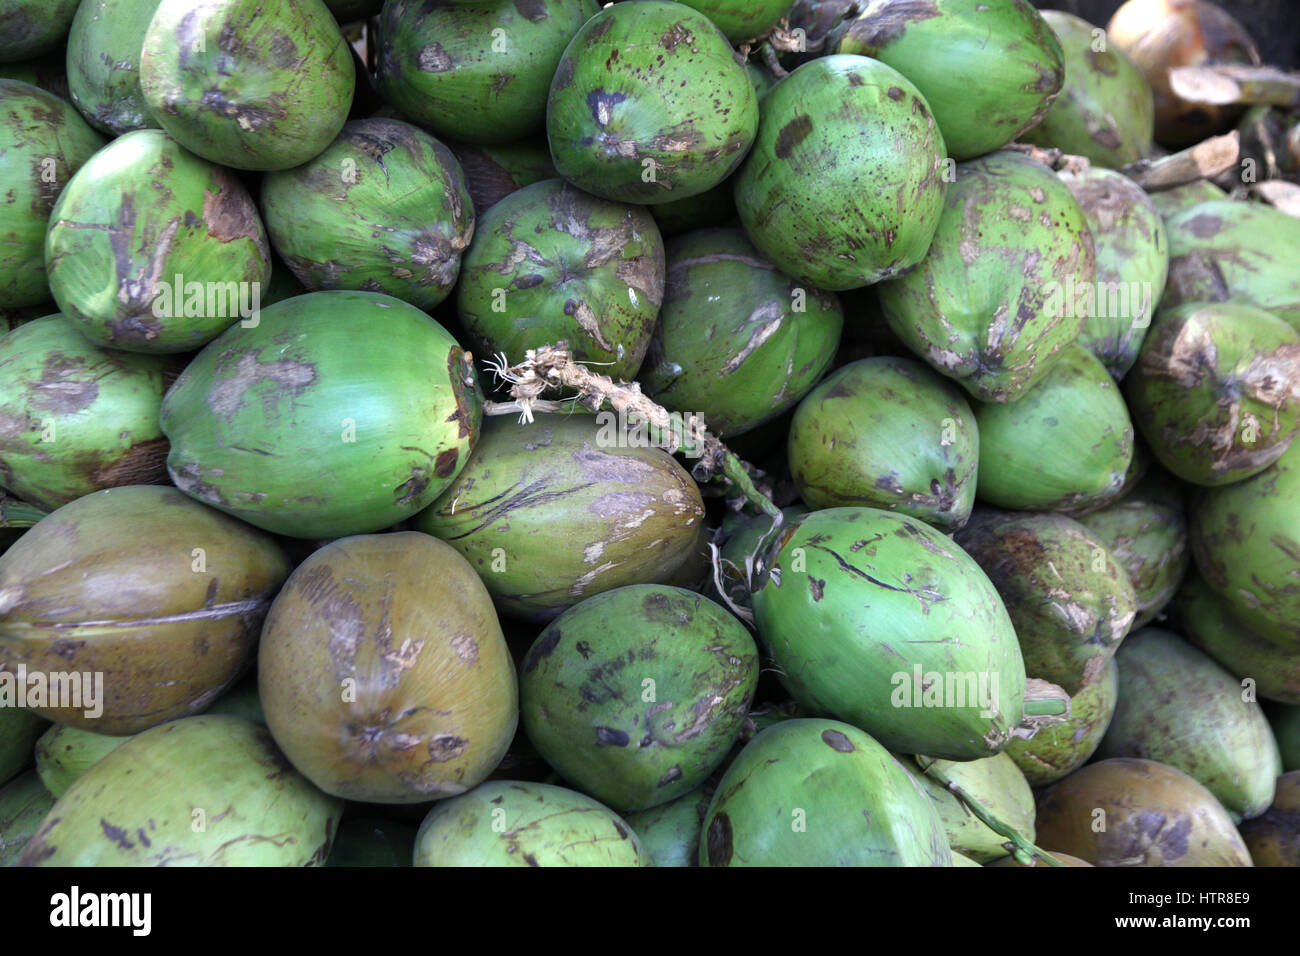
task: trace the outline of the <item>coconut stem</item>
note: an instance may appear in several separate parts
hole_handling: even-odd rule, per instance
[[[1124,167],[1121,172],[1136,182],[1149,193],[1170,189],[1202,179],[1211,179],[1234,168],[1237,164],[1240,152],[1240,133],[1234,130],[1225,135],[1212,137],[1184,150],[1159,159],[1143,159]]]
[[[1051,866],[1061,867],[1066,866],[1045,851],[1037,847],[1014,828],[999,819],[937,766],[932,758],[916,754],[915,759],[925,774],[931,777],[956,796],[985,826],[1008,839],[1012,853],[1019,862],[1025,865],[1032,865],[1032,858],[1037,857]]]
[[[718,442],[723,451],[722,474],[735,485],[746,500],[774,519],[774,524],[779,526],[783,516],[779,508],[765,495],[756,488],[750,476],[751,466],[737,457]]]
[[[1057,148],[1046,148],[1013,142],[1007,145],[1005,149],[1021,153],[1055,171],[1066,171],[1077,174],[1086,173],[1090,168],[1092,163],[1085,157],[1067,153]]]
[[[36,506],[15,498],[8,497],[0,493],[0,528],[30,528],[46,516],[46,512]]]
[[[761,48],[764,63],[768,70],[779,80],[784,79],[789,74],[779,62],[776,52],[771,43],[765,43]]]
[[[1246,105],[1265,104],[1289,108],[1300,105],[1300,74],[1284,72],[1273,67],[1232,64],[1219,64],[1207,66],[1185,66],[1169,70],[1170,87],[1177,96],[1189,102],[1212,105]]]
[[[802,42],[800,36],[790,30],[788,18],[782,18],[769,32],[765,39],[774,49],[783,52],[804,52],[803,46],[806,41]]]
[[[805,52],[805,46],[800,35],[790,31],[788,18],[783,18],[766,33],[742,44],[738,48],[747,62],[754,47],[758,46],[766,68],[779,80],[789,75],[778,61],[778,52]]]
[[[565,403],[545,400],[540,397],[545,391],[568,388],[577,392],[576,400],[594,411],[607,404],[633,424],[645,424],[667,438],[667,450],[671,453],[684,452],[698,459],[691,474],[702,483],[721,477],[731,482],[750,503],[779,522],[781,511],[753,482],[762,473],[729,451],[719,439],[710,434],[698,416],[673,414],[643,394],[638,382],[615,382],[608,376],[596,374],[573,358],[564,341],[555,346],[547,345],[526,351],[524,362],[511,367],[503,354],[486,364],[498,379],[510,383],[511,402],[486,402],[484,412],[489,415],[519,413],[521,423],[532,422],[534,411],[556,411],[571,407]]]
[[[1300,218],[1300,186],[1285,180],[1273,179],[1253,184],[1253,190],[1271,205],[1295,217]]]

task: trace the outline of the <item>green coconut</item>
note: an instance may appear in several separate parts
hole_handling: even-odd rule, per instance
[[[726,36],[731,43],[739,45],[766,35],[784,17],[789,13],[793,0],[681,0],[687,5],[705,14]]]
[[[56,800],[45,788],[35,771],[23,774],[7,785],[0,785],[0,868],[16,866],[27,843],[39,828],[41,824]]]
[[[1227,303],[1191,303],[1161,312],[1124,387],[1134,421],[1163,465],[1181,479],[1198,485],[1228,485],[1261,473],[1283,455],[1300,431],[1300,332],[1279,318],[1254,307]]]
[[[1268,717],[1281,754],[1283,771],[1288,772],[1300,770],[1300,706],[1271,703],[1265,706],[1265,712]]]
[[[1046,375],[1014,402],[979,405],[974,415],[979,434],[979,500],[998,507],[1022,510],[1077,510],[1102,505],[1117,498],[1123,491],[1134,453],[1134,428],[1119,388],[1101,361],[1082,346],[1073,345],[1063,351]]]
[[[751,60],[746,62],[745,68],[754,87],[755,93],[760,101],[775,85],[778,81],[771,71],[755,61]]]
[[[576,360],[601,363],[600,371],[619,381],[634,378],[645,355],[664,294],[664,246],[656,224],[646,209],[596,198],[556,178],[529,185],[495,204],[478,222],[476,238],[465,254],[457,296],[458,314],[477,352],[484,357],[503,352],[512,363],[522,361],[525,350],[567,342]]]
[[[847,54],[821,57],[796,69],[763,98],[758,139],[735,179],[735,205],[741,221],[758,251],[788,274],[832,292],[856,288],[905,274],[924,258],[942,218],[948,166],[944,140],[923,96],[904,75],[877,60]]]
[[[511,416],[490,420],[463,471],[415,521],[416,528],[445,540],[471,563],[502,610],[539,623],[598,593],[629,585],[666,581],[693,553],[705,513],[700,492],[686,470],[665,451],[618,428],[613,413],[605,412],[599,420],[589,415],[538,414],[534,423],[522,426]]]
[[[1293,266],[1300,254],[1300,220],[1276,208],[1263,204],[1224,199],[1195,205],[1166,220],[1170,250],[1169,276],[1161,306],[1170,308],[1187,303],[1224,302],[1252,306],[1269,312],[1300,330],[1300,277]]]
[[[556,170],[573,184],[600,197],[623,202],[653,204],[698,195],[719,184],[736,169],[755,140],[759,122],[758,100],[741,58],[720,31],[704,15],[686,5],[665,0],[607,5],[583,25],[564,50],[551,82],[545,125]]]
[[[1155,462],[1152,454],[1135,430],[1133,459],[1126,473],[1121,493],[1113,501],[1117,501],[1135,489],[1140,481],[1144,478],[1155,468],[1159,467]],[[1099,505],[1073,512],[1077,515],[1088,513],[1105,505]]]
[[[1242,681],[1243,690],[1248,688],[1263,698],[1288,704],[1300,705],[1300,648],[1293,642],[1280,644],[1266,638],[1241,622],[1221,597],[1217,595],[1194,569],[1187,577],[1170,607],[1180,633]]]
[[[1018,738],[1011,741],[1005,752],[1018,767],[1032,787],[1043,787],[1064,778],[1085,764],[1096,751],[1114,715],[1118,691],[1118,667],[1113,656],[1097,675],[1070,698],[1069,718],[1061,723],[1054,723],[1041,727],[1031,739]]]
[[[763,258],[738,228],[694,231],[668,242],[664,301],[640,379],[648,395],[671,411],[700,416],[711,433],[724,439],[741,434],[775,418],[796,404],[829,369],[840,339],[844,313],[835,294],[804,288]]]
[[[46,789],[56,798],[62,796],[72,783],[101,759],[131,738],[127,736],[113,736],[64,725],[53,725],[43,733],[37,742],[35,752],[37,773]]]
[[[1114,378],[1122,380],[1137,358],[1166,282],[1169,256],[1168,243],[1163,219],[1147,193],[1133,181],[1114,171],[1095,166],[1083,171],[1059,173],[1083,211],[1093,238],[1095,258],[1095,285],[1078,290],[1080,300],[1090,296],[1092,300],[1075,302],[1076,308],[1082,308],[1086,318],[1077,342],[1099,358]]]
[[[1049,9],[1041,14],[1057,35],[1064,53],[1065,81],[1060,93],[1041,122],[1021,136],[1022,141],[1086,157],[1095,165],[1117,169],[1150,155],[1154,146],[1154,101],[1151,87],[1141,69],[1115,44],[1107,42],[1105,31],[1074,15]]]
[[[161,425],[171,444],[167,467],[177,487],[203,502],[265,529],[296,537],[319,538],[374,532],[408,518],[430,504],[464,467],[481,427],[481,391],[468,356],[441,325],[408,303],[377,293],[334,291],[295,296],[265,308],[257,325],[234,325],[193,360],[162,402]],[[307,461],[313,480],[304,482]]]
[[[1136,613],[1136,597],[1125,570],[1101,540],[1080,523],[1063,515],[1047,513],[1032,514],[978,509],[954,539],[975,560],[995,586],[1014,625],[1027,674],[1052,682],[1073,695],[1100,673],[1129,630]]]
[[[163,394],[180,372],[181,365],[164,356],[135,354],[107,349],[91,343],[63,315],[52,315],[24,324],[0,338],[0,484],[25,500],[50,510],[108,486],[165,482],[167,443],[157,423]]]
[[[661,585],[634,585],[592,597],[561,615],[539,636],[522,663],[520,680],[521,714],[524,727],[539,753],[570,783],[618,812],[648,809],[697,788],[722,763],[737,738],[750,707],[758,677],[759,657],[754,642],[740,621],[719,605],[693,592]]]
[[[1152,760],[1132,758],[1115,758],[1087,765],[1053,786],[1039,798],[1036,839],[1041,846],[1052,847],[1099,867],[1233,867],[1253,865],[1248,851],[1226,810],[1205,787],[1184,772]]]
[[[265,727],[232,716],[202,716],[167,723],[135,736],[90,768],[59,798],[24,851],[22,866],[319,866],[327,859],[342,810],[342,802],[324,795],[288,763]]]
[[[1154,620],[1173,597],[1190,563],[1187,541],[1187,523],[1181,486],[1163,471],[1156,469],[1148,473],[1135,488],[1116,501],[1101,508],[1075,518],[1102,542],[1127,573],[1136,597],[1136,616],[1130,629],[1135,630]]]
[[[254,199],[231,171],[195,157],[161,130],[139,130],[119,137],[89,160],[70,181],[54,207],[45,241],[45,259],[51,291],[61,310],[94,343],[131,351],[173,353],[197,350],[236,322],[256,322],[262,285],[270,279],[270,251]]]
[[[378,22],[378,84],[385,99],[413,121],[441,136],[453,136],[472,143],[503,143],[537,133],[545,126],[548,93],[561,57],[573,37],[598,8],[597,0],[483,0],[477,3],[426,3],[421,0],[387,0]]]
[[[1187,209],[1205,202],[1228,199],[1228,195],[1224,190],[1208,180],[1200,179],[1168,189],[1150,193],[1149,198],[1164,220],[1168,220]]]
[[[1119,695],[1114,717],[1097,752],[1099,758],[1134,757],[1155,760],[1189,774],[1207,788],[1236,820],[1253,818],[1265,812],[1273,800],[1275,781],[1282,771],[1279,749],[1262,709],[1254,699],[1247,700],[1238,681],[1209,657],[1171,632],[1148,627],[1126,639],[1115,655],[1119,670]]]
[[[919,520],[869,507],[827,509],[806,514],[772,544],[766,574],[758,580],[751,597],[758,631],[775,664],[780,681],[794,699],[814,713],[827,713],[861,728],[891,750],[966,761],[1002,751],[1023,717],[1026,688],[1024,664],[1010,617],[992,583],[972,558],[945,536]]]
[[[624,819],[641,840],[655,867],[691,867],[699,865],[699,845],[703,822],[715,788],[705,784],[686,794],[652,808],[626,814]]]
[[[1060,42],[1046,20],[1027,0],[934,0],[920,5],[909,0],[884,0],[871,4],[843,30],[834,52],[874,57],[899,71],[917,86],[934,113],[951,156],[961,161],[997,150],[1038,124],[1061,91],[1066,67]]]
[[[149,25],[161,0],[87,0],[80,4],[71,25],[67,47],[68,85],[72,102],[95,128],[109,135],[119,135],[133,130],[159,127],[146,105],[140,85],[139,68],[142,48]]]
[[[105,144],[104,138],[94,131],[68,102],[39,88],[16,80],[0,79],[0,104],[3,108],[3,120],[0,124],[0,153],[5,157],[0,169],[0,246],[0,300],[6,309],[40,305],[51,299],[45,267],[44,244],[49,217],[62,191],[76,172]]]
[[[1203,491],[1191,513],[1189,541],[1195,564],[1208,585],[1241,622],[1271,642],[1300,651],[1300,509],[1295,505],[1300,496],[1300,446],[1293,444],[1274,464],[1253,478]]]
[[[291,170],[269,173],[263,179],[261,205],[272,244],[297,279],[309,290],[349,289],[385,293],[407,301],[427,311],[445,300],[457,280],[462,254],[474,234],[474,210],[459,162],[446,146],[413,125],[396,120],[371,118],[349,122],[329,148],[308,162]]]
[[[34,711],[16,705],[16,674],[0,670],[0,701],[4,702],[0,709],[0,786],[34,764],[34,745],[50,723]]]
[[[926,772],[932,765],[999,820],[1013,828],[1031,843],[1034,839],[1034,795],[1024,775],[1013,760],[1004,752],[987,758],[962,762],[939,760],[931,761],[928,757],[904,758],[903,765],[917,778],[939,813],[952,850],[982,864],[1007,856],[1007,837],[995,832],[977,818],[964,802]]]
[[[798,407],[790,427],[788,449],[791,474],[803,500],[812,508],[867,506],[919,518],[943,532],[952,532],[966,523],[974,503],[981,443],[972,411],[960,389],[919,362],[910,358],[876,357],[845,364],[814,389]]]
[[[0,62],[17,62],[39,56],[57,47],[67,35],[80,0],[6,0],[0,8]]]
[[[952,866],[952,859],[942,818],[924,789],[892,754],[860,729],[832,719],[793,719],[768,728],[750,742],[721,778],[705,819],[700,844],[701,866]]]
[[[949,185],[943,213],[928,255],[915,270],[879,288],[880,305],[891,330],[916,354],[984,402],[1015,402],[1049,372],[1063,350],[1077,338],[1087,316],[1070,306],[1069,292],[1092,283],[1094,272],[1093,240],[1085,217],[1067,186],[1049,168],[1018,152],[1002,151],[957,165],[955,181]]]
[[[259,693],[269,729],[294,766],[327,793],[364,802],[412,804],[458,795],[476,786],[500,763],[515,732],[518,714],[514,667],[489,596],[467,561],[444,543],[416,531],[355,536],[337,540],[313,553],[290,577],[267,615],[258,656]]]
[[[302,164],[322,152],[338,134],[348,116],[356,84],[353,56],[337,22],[321,0],[211,0],[198,7],[190,0],[161,0],[145,34],[138,82],[153,119],[188,150],[212,162],[239,169],[260,170],[286,169]]]
[[[613,811],[585,795],[553,785],[514,781],[489,781],[467,794],[438,803],[419,826],[414,858],[414,866],[638,867],[652,865],[650,854],[630,827]]]
[[[1240,833],[1249,851],[1255,866],[1282,867],[1300,867],[1300,772],[1290,772],[1278,777],[1275,798],[1265,814],[1241,824]]]
[[[99,734],[125,735],[203,711],[244,673],[254,658],[264,615],[290,570],[286,557],[272,538],[191,500],[172,487],[137,485],[98,491],[51,512],[0,556],[0,672],[26,675],[27,706],[55,721]]]

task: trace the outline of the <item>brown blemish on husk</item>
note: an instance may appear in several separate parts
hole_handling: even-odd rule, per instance
[[[430,760],[435,763],[441,763],[453,760],[463,755],[469,749],[469,740],[453,735],[439,735],[429,740],[426,748]]]
[[[468,665],[472,665],[477,662],[479,651],[478,643],[470,634],[462,633],[452,638],[450,645],[459,658]]]
[[[297,45],[290,36],[277,30],[273,35],[270,47],[270,55],[272,60],[279,69],[288,70],[297,70],[301,65],[302,58],[299,54]]]
[[[513,0],[514,5],[519,14],[534,23],[539,23],[548,19],[549,13],[546,0]]]
[[[28,405],[34,410],[54,412],[63,415],[73,415],[92,405],[98,397],[98,386],[93,378],[86,376],[93,371],[88,368],[84,359],[67,357],[60,353],[55,353],[46,357],[39,381],[28,383]]]
[[[422,47],[417,57],[417,68],[421,71],[427,73],[441,73],[450,71],[455,68],[455,63],[439,42],[431,42]]]
[[[535,669],[542,659],[549,657],[561,640],[562,634],[558,628],[552,627],[545,632],[529,651],[524,662],[524,671],[529,674]]]
[[[940,13],[935,3],[930,0],[905,0],[885,5],[883,9],[871,15],[852,21],[847,35],[857,44],[862,44],[867,50],[877,52],[901,38],[909,25],[913,22],[939,17]]]
[[[733,836],[729,818],[725,812],[719,811],[714,817],[709,826],[706,836],[706,844],[709,864],[713,866],[724,866],[729,864],[733,854]]]
[[[614,18],[607,13],[604,17],[590,27],[584,40],[587,47],[591,47],[601,40],[614,26]]]
[[[774,148],[774,154],[781,159],[788,159],[794,150],[811,133],[813,125],[811,117],[806,114],[798,114],[780,130]]]
[[[233,373],[214,382],[207,396],[207,404],[214,414],[228,419],[245,406],[244,396],[248,390],[264,382],[275,383],[279,392],[299,395],[316,380],[315,365],[281,358],[270,362],[258,362],[262,348],[240,354]]]
[[[680,44],[694,45],[695,39],[690,29],[678,21],[661,36],[661,44],[665,50],[672,54]]]
[[[395,503],[399,506],[407,506],[418,500],[426,491],[431,481],[427,467],[417,465],[410,467],[408,479],[395,488]],[[447,452],[443,452],[439,457],[441,459]]]
[[[218,185],[218,191],[204,190],[202,217],[208,232],[212,237],[223,243],[243,238],[251,239],[260,245],[263,239],[262,226],[254,203],[243,187],[227,169],[213,166],[212,177]]]
[[[328,622],[330,635],[327,647],[335,677],[340,682],[354,675],[357,654],[367,629],[364,611],[347,589],[341,586],[335,578],[332,566],[322,563],[306,567],[294,583],[305,606],[322,620]]]

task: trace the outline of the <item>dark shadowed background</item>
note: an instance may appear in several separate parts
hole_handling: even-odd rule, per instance
[[[1264,62],[1273,65],[1295,68],[1300,61],[1300,3],[1295,0],[1221,0],[1217,5],[1228,11],[1248,29],[1258,45]],[[1041,9],[1055,9],[1072,13],[1098,26],[1105,27],[1114,11],[1122,4],[1122,0],[1033,0],[1035,6]]]

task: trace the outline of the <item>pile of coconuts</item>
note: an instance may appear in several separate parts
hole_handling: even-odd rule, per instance
[[[1128,0],[1108,25],[1005,0],[0,0],[0,864],[31,866],[1300,866],[1300,219],[1295,218],[1300,126],[1282,94],[1295,76],[1262,66],[1250,33],[1223,8],[1201,0]]]

